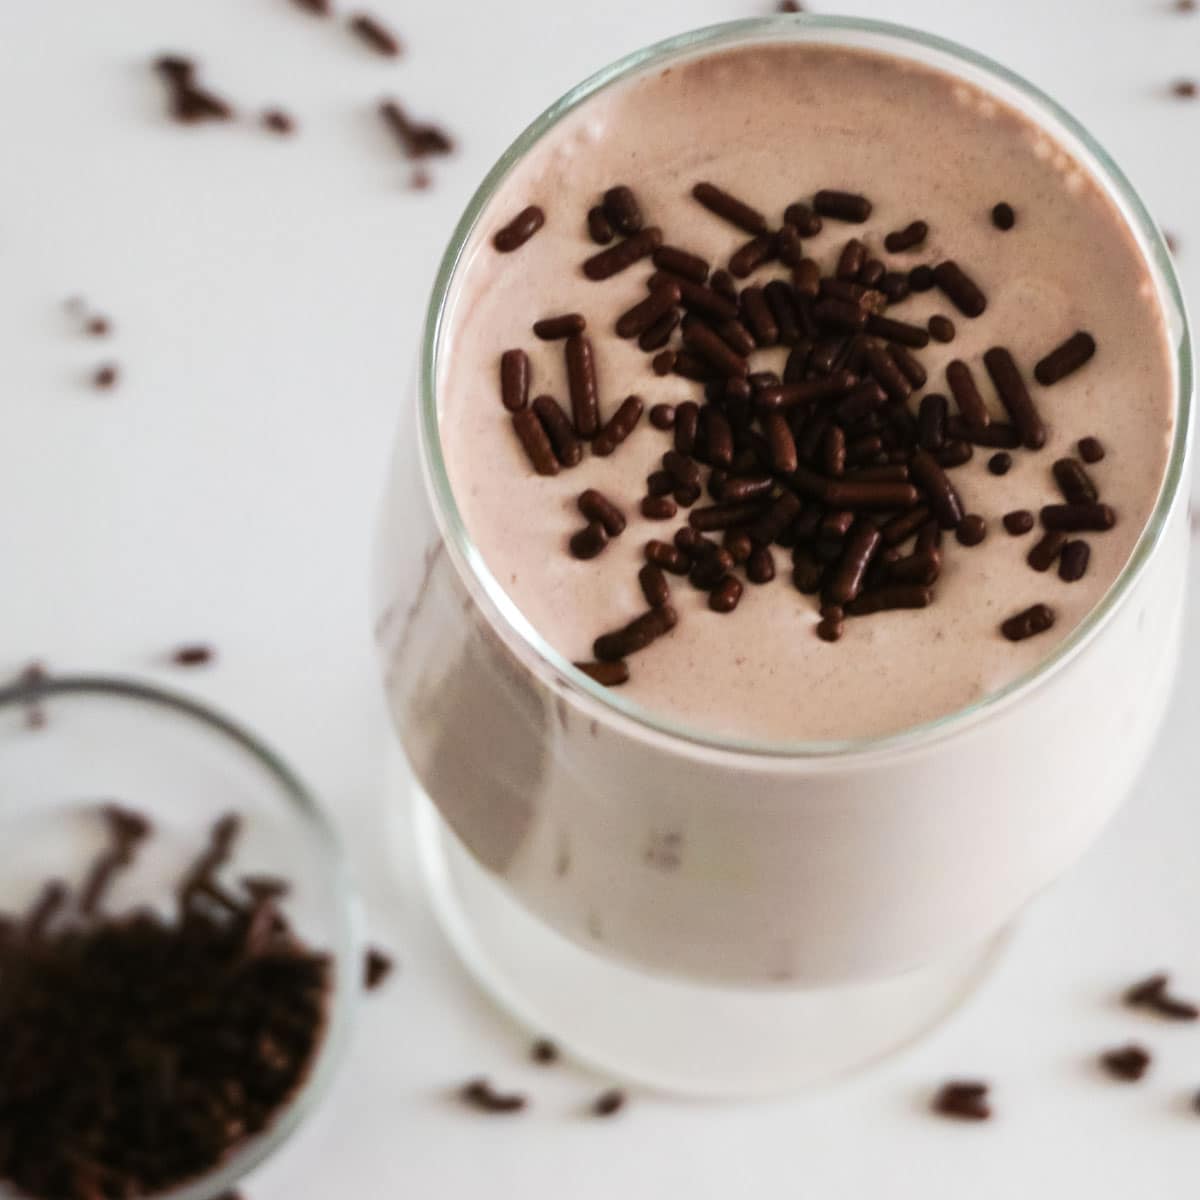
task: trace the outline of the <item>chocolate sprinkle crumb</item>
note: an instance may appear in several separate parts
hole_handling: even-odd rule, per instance
[[[539,1065],[549,1065],[557,1062],[561,1056],[557,1044],[548,1039],[543,1038],[534,1041],[530,1049],[530,1058]]]
[[[88,335],[99,337],[107,336],[111,331],[111,324],[109,320],[102,316],[94,316],[87,321],[85,325],[85,330]]]
[[[1193,79],[1181,79],[1174,82],[1171,89],[1174,96],[1183,99],[1193,99],[1200,95],[1200,85]]]
[[[99,390],[110,390],[115,387],[119,377],[117,365],[109,363],[98,367],[92,377],[93,386]]]
[[[262,114],[261,123],[269,131],[282,135],[288,135],[295,131],[296,125],[294,118],[283,110],[277,108],[267,110]]]
[[[988,1099],[989,1085],[983,1082],[967,1081],[951,1081],[941,1087],[934,1098],[932,1105],[933,1110],[940,1115],[958,1119],[980,1121],[989,1119],[992,1114]]]
[[[379,988],[394,970],[394,960],[378,947],[370,947],[366,953],[364,963],[364,986],[369,992]]]
[[[1095,437],[1089,436],[1080,440],[1077,447],[1081,458],[1086,464],[1093,464],[1102,460],[1105,456],[1105,451],[1102,443]]]
[[[1113,1077],[1123,1082],[1135,1082],[1140,1080],[1146,1073],[1152,1061],[1149,1052],[1139,1045],[1132,1043],[1107,1051],[1100,1056],[1100,1064]]]
[[[604,1092],[595,1099],[592,1106],[592,1111],[595,1116],[602,1117],[610,1117],[621,1111],[627,1105],[627,1096],[625,1092],[619,1089],[611,1089]]]
[[[402,44],[399,38],[378,19],[369,14],[360,13],[350,17],[349,24],[351,29],[369,48],[386,57],[398,57],[402,51]]]
[[[992,475],[1002,476],[1008,473],[1013,464],[1012,455],[1006,451],[999,451],[990,457],[987,464],[987,468]]]

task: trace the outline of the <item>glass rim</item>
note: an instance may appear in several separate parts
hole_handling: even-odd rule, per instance
[[[211,706],[179,692],[132,678],[104,675],[78,674],[28,678],[0,687],[0,713],[55,697],[86,697],[138,703],[163,710],[213,732],[263,768],[299,819],[314,830],[328,859],[334,893],[338,900],[338,945],[330,948],[337,966],[325,1034],[300,1088],[267,1128],[240,1147],[216,1169],[166,1191],[153,1193],[148,1200],[211,1200],[222,1195],[284,1146],[327,1094],[348,1049],[359,999],[359,977],[356,971],[365,943],[362,915],[341,840],[314,793],[273,749],[242,725]]]
[[[1002,709],[1061,671],[1095,638],[1123,604],[1161,542],[1181,490],[1189,452],[1194,388],[1191,334],[1183,293],[1164,236],[1130,181],[1104,149],[1072,115],[1038,87],[993,59],[945,38],[899,24],[851,17],[787,14],[725,22],[676,35],[624,55],[571,88],[530,123],[505,150],[473,194],[442,257],[427,308],[420,353],[418,389],[420,453],[426,483],[443,541],[461,578],[492,624],[532,670],[584,702],[596,715],[646,735],[660,735],[701,748],[755,758],[838,759],[919,748],[961,730]],[[1064,130],[1087,154],[1080,164],[1102,187],[1129,227],[1153,278],[1175,359],[1175,423],[1172,445],[1156,503],[1123,569],[1095,606],[1051,653],[1005,685],[938,717],[885,734],[825,740],[762,740],[729,735],[677,721],[595,682],[543,639],[490,570],[466,528],[453,493],[442,450],[437,403],[439,355],[447,309],[466,248],[497,190],[526,153],[563,119],[601,91],[668,62],[758,41],[807,41],[854,49],[878,49],[929,64],[919,56],[930,51],[984,76],[986,83],[966,80],[986,91],[989,84],[1009,89],[1036,110],[1030,115],[1044,123],[1057,142]],[[1000,102],[1013,107],[1001,92],[992,92]],[[836,41],[838,33],[863,40]]]

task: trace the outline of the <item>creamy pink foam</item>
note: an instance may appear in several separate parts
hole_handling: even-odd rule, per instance
[[[617,316],[645,294],[648,261],[602,284],[585,279],[579,264],[594,251],[583,218],[605,187],[628,182],[666,239],[722,265],[746,236],[698,206],[689,192],[703,178],[725,186],[778,222],[785,207],[823,187],[862,191],[876,206],[866,227],[829,222],[805,247],[828,270],[847,237],[857,236],[896,269],[953,256],[982,284],[990,306],[978,321],[962,317],[938,291],[911,297],[890,314],[920,324],[937,311],[953,317],[957,339],[920,352],[932,390],[947,392],[943,368],[954,357],[970,363],[995,413],[1002,414],[980,360],[988,346],[1007,345],[1021,364],[1050,433],[1042,452],[1016,452],[1013,471],[999,479],[986,472],[986,449],[952,475],[967,509],[988,519],[988,540],[968,550],[949,538],[932,608],[850,620],[839,644],[818,640],[814,602],[790,586],[790,552],[775,549],[778,579],[765,587],[748,586],[736,613],[718,616],[684,580],[672,584],[680,621],[672,633],[633,658],[625,695],[680,722],[752,738],[825,739],[888,733],[955,711],[1006,684],[1048,654],[1102,598],[1123,568],[1159,494],[1173,432],[1173,369],[1167,332],[1150,273],[1117,208],[1086,170],[1036,125],[994,98],[948,75],[889,56],[813,46],[764,45],[701,58],[628,82],[596,96],[560,124],[511,173],[485,216],[459,271],[441,353],[440,426],[450,478],[466,527],[493,574],[547,641],[570,659],[588,658],[594,636],[624,623],[646,608],[636,578],[646,540],[666,537],[685,520],[649,522],[636,507],[671,438],[644,421],[611,458],[592,458],[552,479],[533,475],[498,398],[498,361],[503,350],[521,345],[533,359],[533,389],[568,401],[561,343],[538,343],[529,329],[537,318],[571,310],[585,313],[595,350],[604,418],[631,392],[650,404],[698,398],[700,385],[651,373],[648,356],[611,332]],[[1099,436],[1109,455],[1089,470],[1119,517],[1115,530],[1090,536],[1092,560],[1086,579],[1070,585],[1025,565],[1035,534],[1012,538],[1000,526],[1003,513],[1060,501],[1049,468],[1085,435]],[[580,563],[567,555],[566,540],[581,524],[574,498],[595,486],[624,508],[629,526],[597,559]],[[1099,351],[1085,368],[1048,390],[1032,383],[1033,362],[1079,328],[1094,334]],[[545,208],[546,226],[515,255],[496,254],[490,235],[529,202]],[[1022,643],[1009,643],[997,632],[1001,619],[1037,601],[1050,604],[1059,616],[1052,632]],[[919,218],[929,222],[930,238],[918,251],[888,256],[882,236]],[[1000,199],[1013,203],[1019,218],[1012,232],[997,232],[988,215]],[[785,349],[757,352],[754,368],[782,370]]]

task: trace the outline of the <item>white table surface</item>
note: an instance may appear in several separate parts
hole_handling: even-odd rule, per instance
[[[279,746],[324,797],[348,839],[377,938],[400,955],[403,971],[366,1005],[350,1059],[322,1111],[247,1187],[251,1199],[438,1197],[836,1197],[1195,1196],[1200,1120],[1186,1105],[1200,1083],[1200,1028],[1159,1025],[1120,1008],[1113,991],[1138,974],[1168,964],[1193,993],[1200,993],[1200,832],[1195,725],[1200,699],[1200,571],[1194,564],[1189,638],[1170,722],[1135,797],[1086,861],[1029,913],[1000,969],[968,1007],[917,1048],[818,1096],[741,1106],[699,1105],[641,1096],[618,1121],[601,1125],[578,1114],[599,1083],[569,1066],[545,1073],[525,1064],[525,1042],[473,989],[439,935],[416,880],[369,638],[365,582],[374,515],[395,415],[406,399],[419,321],[438,256],[468,193],[517,129],[577,79],[637,45],[692,26],[764,11],[758,0],[512,0],[508,3],[371,0],[405,36],[409,53],[396,63],[368,54],[342,25],[309,17],[285,0],[8,0],[0,5],[0,570],[0,673],[41,657],[55,667],[140,672],[185,686],[231,710]],[[1200,108],[1165,96],[1169,79],[1200,72],[1200,17],[1172,14],[1170,0],[1008,0],[1004,3],[861,0],[850,11],[919,25],[989,52],[1057,95],[1115,153],[1182,247],[1180,265],[1193,295],[1200,286]],[[299,136],[276,140],[250,123],[183,129],[168,122],[150,58],[170,49],[198,56],[212,85],[249,109],[279,102],[300,118]],[[451,128],[462,143],[428,192],[415,192],[373,109],[386,93]],[[961,1072],[995,1079],[998,1119],[983,1127],[952,1126],[923,1112],[930,1086]],[[451,1085],[477,1071],[537,1091],[535,1112],[512,1122],[473,1116],[446,1099]],[[1148,1081],[1132,1089],[1106,1082],[1093,1067],[1096,1051],[1134,1035],[1162,1053]],[[162,665],[165,650],[188,638],[214,642],[221,662],[189,675]],[[82,337],[62,307],[80,293],[116,322],[105,342]],[[111,396],[87,387],[90,369],[111,356],[124,374]]]

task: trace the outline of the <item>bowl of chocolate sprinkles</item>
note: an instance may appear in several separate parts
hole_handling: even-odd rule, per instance
[[[128,679],[36,676],[0,691],[0,1196],[53,1200],[216,1200],[283,1144],[324,1094],[344,1051],[361,984],[362,943],[358,910],[338,840],[308,789],[285,763],[238,724],[191,699]]]

